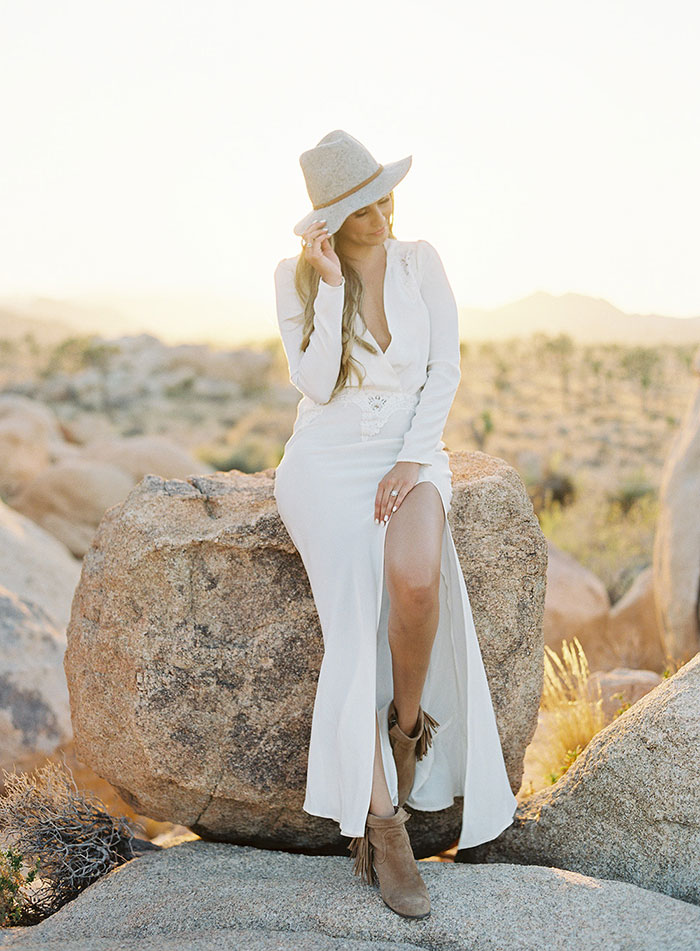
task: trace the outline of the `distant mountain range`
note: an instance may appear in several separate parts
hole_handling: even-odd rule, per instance
[[[621,311],[604,299],[573,293],[554,295],[544,292],[537,292],[527,297],[496,309],[489,310],[460,308],[461,336],[466,339],[501,339],[517,336],[527,336],[534,332],[543,332],[552,337],[565,332],[580,343],[615,342],[637,345],[648,345],[662,343],[685,344],[700,344],[700,317],[679,318],[653,314],[629,314]]]
[[[149,332],[170,343],[205,342],[229,346],[274,338],[278,334],[274,311],[257,302],[228,300],[212,295],[172,294],[143,296],[131,295],[69,299],[36,298],[0,298],[0,338],[17,338],[31,332],[42,344],[56,343],[68,335],[97,333],[107,338]],[[700,317],[678,318],[654,314],[629,314],[621,311],[605,300],[574,293],[555,295],[540,291],[496,309],[460,308],[460,333],[464,340],[501,340],[541,332],[553,337],[564,332],[580,343],[614,342],[632,345],[673,344],[700,344]]]

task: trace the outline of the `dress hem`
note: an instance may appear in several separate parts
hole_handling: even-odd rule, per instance
[[[492,841],[496,838],[506,829],[513,824],[517,807],[517,801],[508,820],[499,822],[496,831],[478,839],[478,841],[468,841],[461,844],[458,838],[457,849],[459,850],[467,848],[472,848],[485,843]],[[342,820],[336,815],[330,815],[320,812],[315,812],[303,805],[303,811],[312,816],[322,818],[326,818],[334,821],[340,825]],[[360,832],[353,833],[345,832],[341,828],[339,832],[341,836],[350,838],[361,837],[365,834],[365,828]],[[426,809],[417,810],[416,808],[415,812],[431,812],[444,811],[441,809],[430,810]],[[454,798],[452,802],[442,809],[448,808],[454,804]]]

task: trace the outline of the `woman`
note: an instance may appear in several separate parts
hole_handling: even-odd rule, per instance
[[[299,158],[313,208],[293,229],[304,238],[302,254],[279,261],[275,274],[278,321],[293,383],[302,394],[293,430],[275,474],[275,499],[281,517],[305,565],[322,629],[324,650],[313,712],[304,811],[338,821],[341,834],[349,837],[355,872],[371,885],[377,876],[384,903],[404,917],[423,918],[431,913],[428,892],[416,864],[405,825],[410,815],[402,805],[425,811],[443,810],[464,796],[460,849],[493,839],[512,822],[516,801],[509,783],[466,588],[447,518],[452,498],[451,470],[441,435],[461,377],[457,306],[437,251],[426,241],[398,241],[393,234],[394,189],[410,168],[412,156],[382,167],[354,137],[336,129]]]

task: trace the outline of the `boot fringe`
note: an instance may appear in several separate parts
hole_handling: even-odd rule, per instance
[[[416,759],[421,760],[427,752],[428,748],[432,746],[432,735],[440,724],[423,709],[423,729],[417,741],[416,750]]]
[[[374,884],[376,880],[372,862],[373,852],[373,847],[369,839],[369,833],[367,829],[362,837],[356,837],[352,838],[348,846],[351,856],[355,860],[353,870],[355,875],[359,875],[368,885]]]

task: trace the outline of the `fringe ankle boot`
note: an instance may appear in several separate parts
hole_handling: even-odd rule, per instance
[[[408,736],[399,728],[396,710],[393,699],[388,709],[388,717],[389,737],[396,766],[398,782],[398,805],[403,806],[411,791],[415,776],[416,761],[422,759],[432,744],[432,735],[440,724],[419,706],[418,725],[414,736]]]
[[[353,872],[369,884],[374,884],[378,879],[382,900],[392,910],[404,918],[424,918],[430,915],[430,900],[426,886],[419,872],[405,825],[410,816],[400,805],[393,816],[383,817],[368,813],[364,836],[353,838],[348,846],[355,861]]]

